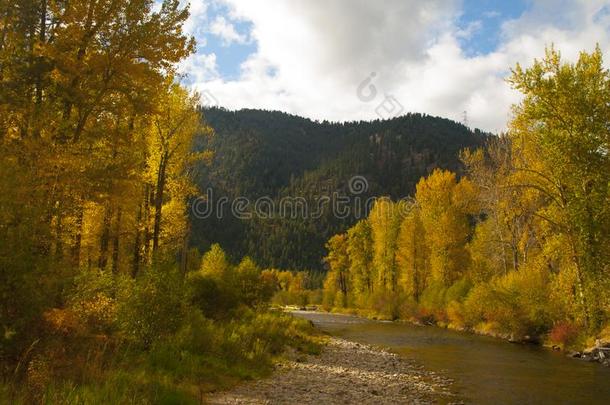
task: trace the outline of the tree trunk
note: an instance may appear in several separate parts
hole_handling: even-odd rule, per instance
[[[153,256],[157,253],[159,246],[159,239],[162,215],[162,210],[166,173],[166,169],[168,154],[164,151],[159,165],[155,195],[154,205],[155,211],[154,217],[153,238]]]
[[[143,212],[142,203],[138,204],[138,211],[136,219],[136,232],[134,242],[133,254],[132,271],[132,277],[136,278],[139,271],[140,266],[142,258],[141,255],[141,228],[142,216]]]
[[[62,242],[63,228],[62,205],[60,201],[58,201],[55,211],[55,245],[54,254],[56,259],[61,260],[63,253],[63,240]]]
[[[88,7],[87,16],[84,27],[85,31],[77,52],[77,61],[80,62],[85,56],[90,39],[95,35],[93,28],[94,9],[96,4],[95,0],[90,0]],[[73,100],[68,99],[64,101],[63,121],[68,122],[72,114],[73,104],[74,104]],[[79,84],[80,78],[77,74],[72,80],[70,88],[76,90]],[[68,133],[64,133],[61,141],[67,141],[69,137]]]
[[[143,214],[145,227],[144,228],[144,257],[147,262],[150,256],[150,245],[151,237],[149,225],[150,225],[150,203],[153,198],[150,184],[146,184],[145,189],[144,210]]]
[[[570,247],[572,251],[572,260],[574,265],[576,269],[577,283],[576,290],[577,298],[582,308],[582,311],[585,329],[589,330],[590,322],[590,315],[588,306],[588,302],[585,289],[585,282],[582,267],[582,265],[577,253],[577,247],[573,239],[572,235],[569,235],[569,239]]]
[[[82,202],[79,202],[77,208],[76,229],[76,233],[74,239],[74,243],[72,249],[72,262],[75,267],[80,267],[80,260],[82,240],[82,232],[84,211]]]
[[[181,252],[180,267],[183,275],[187,274],[188,258],[189,243],[190,235],[190,222],[187,218],[187,227],[185,231]]]
[[[113,243],[112,266],[112,271],[114,275],[118,274],[119,268],[120,239],[120,228],[122,217],[122,212],[121,208],[118,208],[117,213],[115,227]]]
[[[42,58],[37,58],[38,66],[36,66],[35,81],[35,95],[34,118],[34,125],[33,138],[40,138],[40,117],[41,113],[43,96],[42,83]],[[42,0],[40,7],[40,23],[39,40],[43,45],[46,41],[46,28],[47,8],[47,4],[46,0]]]
[[[108,253],[110,236],[110,232],[111,220],[113,215],[112,210],[112,206],[108,205],[105,210],[103,222],[102,232],[100,240],[100,251],[98,263],[98,267],[102,270],[106,269],[108,258]]]

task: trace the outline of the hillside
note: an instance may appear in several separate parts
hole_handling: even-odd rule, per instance
[[[210,167],[201,170],[196,182],[202,194],[211,189],[214,203],[226,196],[230,202],[239,197],[247,197],[251,202],[247,209],[252,212],[256,198],[269,197],[277,208],[282,197],[304,197],[311,206],[319,203],[321,196],[355,196],[349,191],[348,182],[353,176],[363,176],[368,183],[359,198],[388,195],[396,199],[411,195],[418,180],[438,167],[460,172],[459,150],[480,146],[487,135],[477,130],[473,131],[451,120],[419,114],[410,114],[389,120],[382,120],[341,123],[319,122],[276,111],[249,110],[232,111],[216,108],[203,110],[206,121],[215,131],[215,135],[199,147],[213,149],[215,156]],[[293,219],[287,217],[238,219],[225,208],[222,217],[194,218],[192,243],[202,251],[208,248],[211,243],[219,243],[234,257],[249,255],[264,266],[298,269],[321,269],[325,240],[334,233],[345,230],[363,215],[354,214],[344,219],[336,219],[327,205],[318,218],[299,216]]]

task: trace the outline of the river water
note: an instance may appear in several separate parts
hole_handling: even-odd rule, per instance
[[[512,344],[498,339],[427,326],[420,326],[399,322],[374,321],[352,316],[314,312],[296,311],[294,315],[311,320],[318,328],[335,336],[350,340],[384,347],[408,358],[415,359],[428,369],[437,372],[455,381],[453,388],[457,395],[467,403],[482,404],[610,404],[610,369],[601,365],[568,358],[563,354],[533,345]]]

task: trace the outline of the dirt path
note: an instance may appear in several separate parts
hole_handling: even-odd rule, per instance
[[[290,360],[278,365],[277,369],[270,378],[243,384],[230,391],[211,395],[206,400],[211,404],[387,404],[406,403],[410,404],[429,403],[450,403],[458,400],[450,394],[448,389],[451,382],[430,371],[426,371],[415,363],[401,358],[394,354],[369,346],[331,337],[328,344],[320,355]]]

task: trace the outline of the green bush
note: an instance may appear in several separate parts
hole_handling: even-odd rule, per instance
[[[468,293],[472,287],[472,284],[470,280],[466,278],[463,278],[455,283],[447,289],[444,298],[446,305],[454,301],[458,302],[462,302],[467,297]]]
[[[153,267],[142,273],[136,281],[130,294],[121,302],[118,313],[120,327],[125,336],[134,343],[148,347],[156,340],[176,332],[182,323],[186,308],[186,297],[182,275],[174,268]]]
[[[120,303],[125,301],[130,293],[134,288],[135,281],[126,275],[114,275],[110,272],[94,269],[90,270],[84,270],[75,278],[74,287],[68,301],[69,307],[78,318],[82,324],[87,327],[88,332],[97,333],[111,333],[117,329],[117,319]]]
[[[98,270],[84,271],[65,285],[71,287],[66,306],[46,310],[42,315],[48,338],[34,347],[23,367],[22,378],[4,386],[0,384],[0,402],[7,398],[9,403],[133,403],[135,397],[139,403],[198,403],[203,391],[226,387],[240,380],[262,376],[272,370],[272,361],[290,345],[303,352],[311,353],[319,351],[319,344],[312,336],[313,328],[307,321],[295,319],[287,314],[261,312],[277,284],[273,277],[264,277],[252,261],[245,260],[236,268],[228,267],[221,277],[198,271],[186,277],[172,265],[157,264],[141,271],[137,279]]]
[[[185,317],[183,324],[173,339],[179,343],[180,347],[191,352],[200,354],[211,352],[212,348],[218,346],[218,341],[221,338],[218,325],[213,321],[207,318],[197,309],[192,308],[188,312]]]
[[[232,281],[234,287],[238,294],[238,299],[241,303],[250,307],[259,306],[268,303],[271,298],[273,292],[265,282],[261,276],[261,270],[250,257],[245,257],[236,268]]]
[[[201,311],[206,316],[215,319],[224,319],[229,317],[231,312],[236,309],[239,304],[238,295],[232,286],[216,278],[199,273],[195,273],[188,279],[188,291],[190,299],[190,303]]]
[[[277,292],[273,295],[272,303],[278,305],[294,305],[302,307],[311,304],[322,305],[322,294],[320,290],[310,291],[303,290],[299,291],[286,291],[282,290]]]

